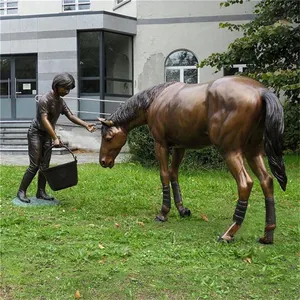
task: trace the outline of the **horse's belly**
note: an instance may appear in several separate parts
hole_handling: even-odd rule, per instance
[[[178,148],[195,149],[199,149],[211,145],[211,142],[209,138],[207,133],[206,132],[201,134],[193,136],[188,135],[188,132],[186,135],[182,136],[168,136],[167,138],[167,142],[170,147]]]

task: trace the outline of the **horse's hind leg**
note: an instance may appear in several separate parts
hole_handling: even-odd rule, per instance
[[[264,237],[260,238],[258,242],[265,244],[273,244],[273,239],[274,231],[276,227],[276,221],[275,208],[274,195],[273,180],[267,171],[264,162],[262,154],[256,154],[254,157],[251,153],[247,153],[246,157],[249,165],[254,173],[258,178],[265,197],[266,221]]]
[[[253,182],[251,178],[247,172],[244,165],[242,154],[239,152],[230,152],[225,155],[226,161],[229,168],[231,172],[237,183],[238,190],[238,194],[239,198],[236,207],[233,217],[234,222],[220,238],[219,240],[223,240],[230,241],[232,240],[235,234],[242,224],[245,216],[248,204],[248,200],[250,195],[253,184]]]
[[[156,156],[160,164],[160,177],[162,185],[163,197],[162,207],[160,213],[156,218],[157,221],[163,222],[167,221],[167,215],[169,212],[171,208],[171,203],[170,188],[169,184],[170,182],[169,178],[168,165],[169,152],[168,148],[158,143],[155,143],[155,150]]]
[[[173,192],[175,205],[181,217],[189,216],[192,214],[191,213],[189,209],[184,207],[183,204],[182,197],[178,180],[178,175],[180,163],[181,163],[184,156],[185,150],[186,149],[180,148],[174,148],[173,150],[171,166],[170,165],[169,176]]]

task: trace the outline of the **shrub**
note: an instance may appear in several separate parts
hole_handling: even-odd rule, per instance
[[[296,152],[300,153],[300,107],[299,102],[296,102],[286,101],[284,105],[285,122],[284,143],[284,149],[288,151]]]
[[[141,126],[131,131],[128,137],[128,142],[133,161],[139,162],[145,166],[151,166],[158,165],[155,155],[154,146],[154,140],[149,131],[148,126]],[[199,150],[187,150],[181,166],[186,169],[189,168],[218,169],[226,167],[222,157],[219,153],[217,149],[213,147],[203,149]]]
[[[130,150],[131,155],[132,153],[132,160],[135,161],[140,162],[142,165],[147,166],[151,166],[157,164],[156,160],[154,148],[154,140],[149,131],[148,127],[146,126],[141,126],[130,131],[128,138],[128,143]]]

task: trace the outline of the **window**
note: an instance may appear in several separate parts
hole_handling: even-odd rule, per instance
[[[96,113],[106,115],[112,113],[119,105],[120,101],[124,102],[127,99],[133,94],[133,52],[132,36],[102,31],[83,31],[78,33],[79,45],[79,60],[78,64],[79,68],[79,94],[81,98],[96,99],[92,101],[80,102],[80,117],[87,120],[93,118]],[[90,115],[84,112],[93,112],[94,114]],[[105,103],[101,100],[110,100]]]
[[[132,0],[115,0],[115,8],[114,6],[113,10],[117,9],[127,3],[131,1]]]
[[[105,95],[124,96],[131,96],[133,92],[132,40],[131,36],[107,32],[103,32],[103,41],[101,44],[101,32],[97,31],[93,31],[89,32],[80,32],[79,37],[79,52],[80,90],[80,94],[100,94],[100,84],[103,83],[103,90]],[[104,53],[103,62],[100,58],[100,53],[103,46]],[[103,69],[101,71],[101,65]]]
[[[166,60],[165,65],[165,82],[175,81],[187,83],[199,83],[199,69],[195,66],[199,63],[197,59],[193,53],[187,50],[180,50],[170,54]]]
[[[72,11],[85,10],[89,10],[90,8],[90,0],[63,0],[63,11]]]
[[[0,0],[0,15],[5,15],[18,14],[18,1],[14,0]]]
[[[79,43],[80,47],[79,51],[80,55],[79,67],[80,75],[80,93],[99,94],[100,92],[100,36],[99,31],[95,31],[91,32],[81,32],[79,35]]]
[[[232,67],[228,69],[229,68],[224,68],[224,76],[227,76],[234,75],[239,72],[240,73],[246,72],[247,68],[246,64],[235,64],[233,65],[232,66]]]
[[[132,62],[132,38],[129,36],[117,34],[115,33],[105,32],[104,35],[105,62],[105,94],[114,95],[126,95],[131,96],[133,92],[132,69],[133,69]]]

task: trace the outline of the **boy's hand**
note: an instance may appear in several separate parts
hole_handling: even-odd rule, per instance
[[[62,146],[63,144],[63,143],[59,138],[55,138],[57,139],[53,140],[53,144],[55,148],[58,148]]]
[[[87,123],[86,128],[88,131],[92,133],[93,132],[96,130],[96,125],[94,124]]]

